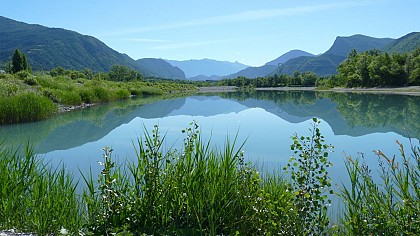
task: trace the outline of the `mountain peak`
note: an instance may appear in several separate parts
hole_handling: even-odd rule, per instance
[[[297,58],[297,57],[306,56],[310,57],[315,56],[312,54],[301,50],[295,49],[294,49],[269,62],[268,62],[264,65],[272,65],[277,66],[286,62],[290,59]]]
[[[381,50],[387,45],[393,42],[396,39],[386,38],[375,38],[367,36],[360,34],[356,34],[351,36],[337,36],[333,44],[329,50],[324,54],[334,54],[339,56],[343,56],[347,57],[347,55],[352,49],[356,49],[359,53],[365,51],[372,49],[377,49]]]

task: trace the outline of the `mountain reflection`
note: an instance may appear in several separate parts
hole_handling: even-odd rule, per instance
[[[138,117],[145,119],[150,119],[182,115],[211,117],[219,114],[236,113],[251,108],[259,107],[273,114],[290,123],[299,123],[314,117],[318,117],[326,121],[336,135],[360,136],[372,133],[394,132],[406,137],[420,138],[420,124],[417,119],[420,115],[420,97],[413,96],[323,92],[307,91],[254,91],[250,92],[222,93],[218,94],[165,99],[157,98],[136,99],[101,105],[60,115],[48,120],[40,122],[0,127],[0,136],[4,140],[3,145],[14,146],[29,142],[36,148],[36,153],[45,153],[56,150],[63,150],[75,147],[101,139],[118,127],[129,122]]]
[[[420,97],[415,96],[351,93],[324,92],[308,91],[255,91],[253,92],[243,92],[224,94],[220,95],[226,98],[233,99],[249,107],[260,107],[291,123],[296,123],[301,122],[313,117],[319,117],[326,121],[337,135],[359,136],[379,132],[383,133],[390,132],[394,132],[406,137],[420,138],[420,123],[417,121],[420,116]]]

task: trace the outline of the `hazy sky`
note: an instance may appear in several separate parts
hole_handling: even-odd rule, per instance
[[[386,37],[397,38],[414,31],[420,31],[420,0],[269,0],[148,0],[34,0],[1,0],[0,15],[20,21],[67,29],[98,38],[112,48],[135,59],[148,57],[181,60],[209,58],[219,60],[236,61],[255,66],[261,65],[293,49],[300,49],[315,54],[323,53],[331,46],[336,36],[348,36],[356,34],[362,34],[374,37]]]

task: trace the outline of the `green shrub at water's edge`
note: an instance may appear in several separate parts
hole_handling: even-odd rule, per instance
[[[313,117],[313,124],[310,130],[311,136],[303,137],[305,136],[298,137],[296,133],[292,138],[293,142],[291,148],[296,156],[291,157],[288,165],[283,169],[291,171],[292,187],[291,191],[294,193],[294,202],[299,210],[298,218],[303,227],[299,234],[304,235],[320,235],[325,234],[329,223],[327,215],[327,205],[332,202],[328,198],[328,194],[333,194],[331,187],[331,179],[328,174],[328,169],[332,164],[328,159],[329,153],[333,147],[324,143],[325,141],[324,136],[322,136],[318,127],[320,121]]]
[[[58,108],[52,101],[45,97],[31,92],[26,92],[10,97],[0,97],[0,124],[8,124],[15,123],[30,122],[45,119],[49,117],[54,113],[58,112]]]

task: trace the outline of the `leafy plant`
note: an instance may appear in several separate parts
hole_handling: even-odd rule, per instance
[[[296,133],[292,138],[293,142],[291,148],[296,156],[291,157],[288,164],[284,169],[290,171],[292,183],[292,190],[294,194],[294,198],[295,204],[298,209],[298,217],[302,224],[301,235],[319,235],[325,233],[329,222],[327,215],[327,205],[332,202],[328,198],[328,194],[333,194],[331,187],[331,178],[329,177],[327,169],[333,164],[328,160],[329,153],[333,147],[330,145],[325,144],[324,136],[322,136],[318,127],[320,121],[313,117],[313,124],[310,130],[311,135],[306,137],[302,136],[298,137]]]

